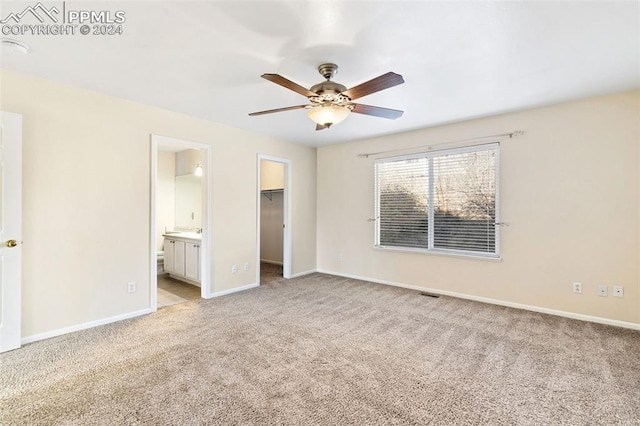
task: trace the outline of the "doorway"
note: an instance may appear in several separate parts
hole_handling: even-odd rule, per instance
[[[210,274],[211,269],[209,216],[210,196],[210,157],[208,145],[155,135],[152,135],[152,157],[151,234],[150,255],[151,259],[150,306],[152,310],[198,298],[211,298]]]
[[[263,284],[285,278],[291,278],[291,234],[290,230],[291,204],[290,190],[291,186],[291,160],[258,154],[258,175],[257,192],[258,199],[257,206],[257,266],[257,283]]]

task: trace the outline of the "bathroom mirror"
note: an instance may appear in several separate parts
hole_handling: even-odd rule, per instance
[[[192,173],[175,177],[175,225],[176,229],[191,229],[202,228],[202,186],[201,181],[202,177],[196,176]]]

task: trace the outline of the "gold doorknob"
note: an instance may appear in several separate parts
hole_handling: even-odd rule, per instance
[[[6,245],[8,248],[12,248],[17,246],[18,244],[16,240],[8,240],[7,242],[6,240]]]

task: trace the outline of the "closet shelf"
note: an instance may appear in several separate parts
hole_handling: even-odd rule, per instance
[[[271,201],[272,201],[272,195],[275,193],[283,193],[284,191],[284,189],[273,189],[269,190],[263,190],[262,189],[261,194],[265,196]]]

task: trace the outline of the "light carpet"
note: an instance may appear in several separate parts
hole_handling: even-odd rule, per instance
[[[210,300],[198,300],[164,308],[157,313],[30,344],[21,349],[0,355],[0,425],[222,425],[269,424],[373,425],[381,424],[462,425],[640,425],[640,332],[447,297],[431,298],[414,291],[319,274],[290,280],[275,280],[255,289]]]

